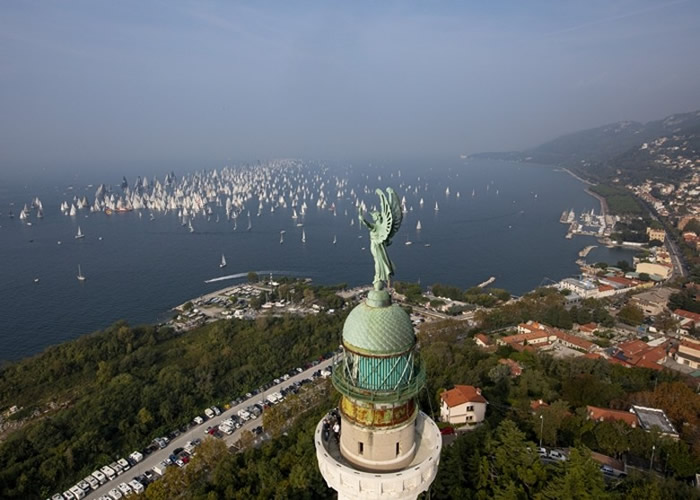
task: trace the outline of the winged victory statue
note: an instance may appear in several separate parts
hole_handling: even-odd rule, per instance
[[[390,187],[386,189],[386,195],[380,188],[375,191],[380,200],[379,210],[370,212],[373,222],[368,221],[364,218],[361,207],[359,217],[361,222],[370,230],[371,250],[375,265],[375,273],[373,283],[375,290],[382,290],[389,282],[390,277],[394,275],[394,266],[387,253],[386,247],[390,245],[393,237],[397,232],[401,224],[403,216],[399,200],[394,190]]]

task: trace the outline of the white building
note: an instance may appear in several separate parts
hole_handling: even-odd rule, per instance
[[[480,389],[467,385],[457,385],[452,389],[441,394],[441,401],[440,416],[442,421],[448,423],[456,425],[471,424],[478,424],[484,420],[486,412],[487,401],[482,395]]]
[[[559,284],[559,288],[562,289],[569,290],[580,297],[585,298],[594,296],[598,292],[598,288],[591,280],[582,280],[571,278],[563,279]]]

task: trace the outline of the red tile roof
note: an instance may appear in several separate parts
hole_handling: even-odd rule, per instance
[[[536,340],[537,339],[548,338],[551,334],[543,330],[538,330],[533,332],[529,333],[518,334],[504,337],[500,340],[508,344],[520,343],[521,344],[526,341]]]
[[[448,407],[454,407],[469,402],[487,403],[487,401],[481,394],[481,390],[473,386],[465,385],[457,385],[452,389],[441,393],[441,397]]]
[[[627,278],[616,276],[613,276],[609,277],[605,277],[604,279],[608,281],[622,285],[625,287],[629,287],[634,286],[637,282],[633,280]]]
[[[597,421],[622,421],[633,427],[637,427],[638,421],[637,416],[632,413],[624,411],[601,408],[593,406],[587,406],[587,413],[590,419]]]
[[[490,345],[491,341],[490,340],[486,335],[482,333],[479,333],[475,335],[474,338],[477,339],[487,346]]]
[[[514,377],[520,376],[522,373],[522,367],[516,361],[509,359],[503,358],[499,359],[499,363],[509,366],[510,370],[510,375]]]
[[[536,400],[530,401],[530,407],[532,410],[536,410],[542,407],[547,407],[550,405],[549,404],[540,399],[541,400]]]
[[[674,314],[691,320],[696,323],[700,323],[700,314],[689,311],[688,311],[681,309],[676,309],[675,311],[674,309]]]
[[[583,324],[578,326],[580,331],[591,332],[591,333],[598,329],[598,325],[594,322]]]
[[[556,335],[559,339],[563,341],[571,344],[582,349],[587,350],[591,349],[595,344],[586,340],[580,338],[557,330]]]
[[[626,357],[631,357],[637,354],[649,349],[649,345],[644,342],[640,340],[633,340],[626,342],[622,343],[617,346],[619,350],[620,350],[624,353]]]

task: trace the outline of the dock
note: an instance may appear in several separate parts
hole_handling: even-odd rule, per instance
[[[591,250],[597,247],[597,245],[591,245],[587,246],[580,251],[578,255],[581,257],[585,258],[589,253]]]

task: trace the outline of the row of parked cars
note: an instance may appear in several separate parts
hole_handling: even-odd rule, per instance
[[[92,491],[96,490],[107,482],[121,475],[143,459],[143,454],[135,450],[128,458],[121,458],[110,464],[99,468],[67,490],[62,493],[57,493],[52,496],[50,500],[79,500],[84,498]],[[109,497],[100,497],[100,500],[114,500],[122,498],[125,495],[133,493],[140,493],[144,491],[145,485],[140,481],[135,478],[130,481],[120,483],[118,487],[111,490]]]
[[[207,420],[219,416],[222,412],[216,405],[204,410],[206,419],[201,416],[196,416],[191,424],[162,437],[155,438],[152,443],[141,452],[135,451],[126,459],[122,458],[97,470],[64,492],[55,494],[48,500],[79,500],[109,481],[121,475],[143,459],[143,457],[159,449],[164,449],[172,439],[194,426],[203,424]],[[261,415],[264,408],[281,403],[289,393],[296,393],[302,385],[320,377],[330,376],[330,370],[318,370],[312,374],[312,378],[296,382],[287,388],[267,395],[265,400],[261,400],[225,420],[218,426],[207,428],[206,432],[217,437],[222,437],[221,433],[231,434],[249,420],[257,418]],[[128,495],[144,491],[145,487],[164,473],[167,466],[174,465],[183,466],[187,464],[196,447],[202,440],[194,439],[182,450],[176,449],[172,455],[142,475],[134,477],[131,481],[126,481],[109,491],[109,496],[102,496],[99,500],[116,500]],[[230,405],[235,406],[302,372],[304,368],[298,367],[290,371],[237,399],[231,401]],[[330,352],[307,364],[303,367],[308,369],[333,356],[334,352]],[[253,433],[262,434],[262,427],[256,427]]]

